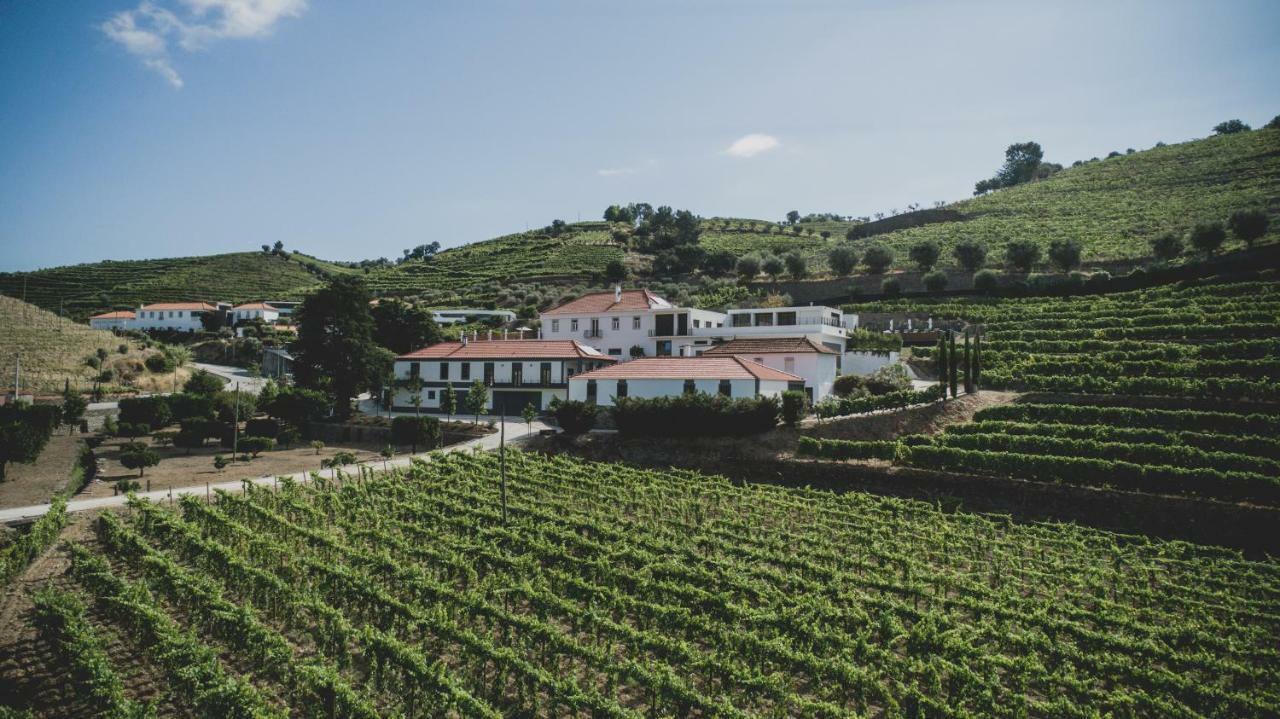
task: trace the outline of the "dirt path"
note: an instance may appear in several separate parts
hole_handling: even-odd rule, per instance
[[[964,395],[955,400],[902,410],[807,423],[803,428],[803,433],[814,437],[853,440],[872,440],[893,439],[910,434],[937,434],[950,425],[971,421],[976,412],[987,407],[1011,403],[1018,397],[1018,393],[985,390],[973,395]]]

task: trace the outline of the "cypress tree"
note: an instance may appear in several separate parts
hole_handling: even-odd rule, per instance
[[[956,398],[958,395],[957,389],[958,379],[958,361],[957,350],[953,331],[949,335],[949,350],[950,354],[948,362],[950,391],[952,398]]]
[[[967,329],[964,335],[964,390],[967,395],[973,393],[972,372],[973,368],[969,334]]]
[[[975,392],[980,390],[981,362],[980,333],[975,333],[974,355],[973,364],[973,380]]]
[[[945,331],[941,333],[938,347],[936,351],[936,364],[940,383],[942,387],[942,399],[946,400],[947,379],[948,375],[947,362],[947,352],[946,335]]]

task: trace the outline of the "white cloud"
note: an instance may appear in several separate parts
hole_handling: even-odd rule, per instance
[[[780,142],[775,137],[765,134],[753,133],[744,136],[733,142],[724,152],[735,157],[749,158],[766,151],[772,150],[780,146]]]
[[[118,12],[99,26],[102,32],[143,61],[144,65],[156,72],[175,88],[181,88],[184,82],[172,63],[171,43],[188,52],[203,50],[218,40],[262,37],[270,34],[279,20],[288,17],[298,17],[306,8],[306,0],[180,0],[170,9],[149,0],[143,0],[136,8]]]
[[[597,174],[602,177],[610,177],[614,176],[635,174],[638,170],[632,167],[620,167],[616,168],[604,168],[597,170]]]

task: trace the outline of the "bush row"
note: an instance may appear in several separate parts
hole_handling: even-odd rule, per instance
[[[1280,383],[1228,378],[1189,379],[1176,377],[1122,377],[1112,378],[1083,374],[1061,375],[1044,375],[992,370],[984,373],[984,386],[1034,391],[1104,394],[1157,395],[1191,397],[1208,397],[1222,399],[1242,399],[1271,402],[1280,401]]]
[[[770,430],[777,426],[780,412],[780,403],[776,398],[766,397],[733,399],[719,395],[694,394],[647,399],[625,397],[617,399],[611,411],[614,422],[620,434],[634,436],[735,436],[755,434]]]
[[[906,390],[874,396],[851,398],[828,397],[814,407],[816,413],[823,418],[859,414],[873,411],[894,409],[938,401],[943,398],[944,390],[941,384],[933,385],[924,390]]]
[[[1009,404],[983,409],[975,414],[974,421],[1001,420],[1079,424],[1107,424],[1132,427],[1152,427],[1170,430],[1249,434],[1275,437],[1280,434],[1280,416],[1261,414],[1244,414],[1191,410],[1137,409],[1133,408],[1066,404]]]
[[[873,459],[894,460],[899,446],[899,442],[883,440],[858,441],[827,439],[817,439],[809,437],[801,437],[798,442],[797,455],[836,460],[861,459]]]
[[[1280,439],[1255,435],[1235,435],[1206,432],[1176,431],[1139,427],[1122,427],[1098,424],[1034,423],[993,420],[988,420],[950,426],[945,432],[950,435],[995,434],[1040,436],[1095,440],[1102,442],[1123,442],[1189,446],[1212,452],[1228,452],[1280,460]]]

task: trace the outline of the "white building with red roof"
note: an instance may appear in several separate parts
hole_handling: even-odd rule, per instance
[[[574,376],[569,380],[569,399],[610,406],[620,397],[653,398],[699,393],[737,398],[780,395],[785,391],[804,388],[805,380],[801,376],[772,368],[735,355],[703,357],[671,357],[643,358],[615,364]]]
[[[236,305],[231,309],[232,317],[234,324],[240,324],[254,321],[259,319],[269,324],[276,322],[281,316],[280,310],[269,304],[261,302]]]
[[[481,380],[489,389],[488,410],[494,414],[505,410],[508,415],[518,415],[528,403],[541,410],[549,406],[553,398],[567,399],[570,379],[575,375],[613,364],[616,360],[581,342],[574,340],[481,339],[438,343],[395,358],[394,371],[398,386],[393,396],[392,406],[395,411],[440,411],[441,391],[450,384],[459,398],[455,414],[465,414],[465,395],[474,380]],[[409,383],[416,383],[420,405],[415,406],[413,390]]]
[[[206,302],[166,302],[139,306],[133,323],[127,328],[141,330],[164,330],[184,332],[192,332],[204,329],[203,319],[205,315],[222,311],[217,305]]]
[[[126,310],[124,311],[112,311],[92,316],[89,320],[89,326],[95,329],[110,330],[120,329],[119,330],[130,329],[135,319],[135,312]]]
[[[581,341],[616,359],[627,360],[634,356],[676,356],[695,353],[691,348],[695,346],[709,347],[714,341],[701,331],[725,326],[725,314],[712,311],[679,307],[645,289],[623,290],[619,287],[612,292],[592,293],[545,311],[540,315],[542,336],[547,339],[569,339]]]
[[[737,338],[710,348],[703,353],[702,357],[737,357],[802,377],[811,403],[820,402],[833,392],[835,379],[839,375],[842,356],[841,352],[819,343],[807,336],[792,337],[759,337]]]

